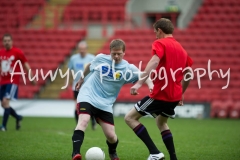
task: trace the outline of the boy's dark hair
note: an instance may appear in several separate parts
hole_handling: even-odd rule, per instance
[[[174,30],[174,27],[172,23],[169,19],[163,18],[160,19],[153,24],[153,26],[157,32],[158,28],[162,30],[165,34],[172,34]]]

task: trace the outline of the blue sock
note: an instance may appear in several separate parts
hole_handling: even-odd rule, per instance
[[[11,110],[10,108],[5,108],[4,111],[3,117],[2,126],[6,128],[8,119],[10,114]]]

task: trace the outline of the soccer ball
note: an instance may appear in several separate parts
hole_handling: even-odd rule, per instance
[[[105,158],[105,154],[103,150],[101,148],[97,147],[90,147],[92,148],[88,149],[85,156],[86,160],[104,160]]]

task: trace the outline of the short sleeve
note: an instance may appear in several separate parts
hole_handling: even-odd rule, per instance
[[[155,41],[152,45],[152,55],[156,55],[155,54],[161,59],[164,55],[165,51],[164,53],[164,48],[162,44],[158,41]]]
[[[186,67],[191,67],[193,63],[193,61],[188,55],[187,58]]]
[[[135,65],[131,64],[130,63],[128,70],[129,71],[126,71],[125,77],[126,75],[125,80],[126,80],[125,84],[128,83],[134,83],[138,81],[140,72],[139,70]]]
[[[27,60],[24,54],[20,49],[18,52],[18,57],[22,64],[23,64],[27,62]]]
[[[90,71],[93,71],[95,67],[96,69],[97,65],[98,67],[99,61],[103,55],[104,54],[99,53],[101,54],[99,54],[93,58],[93,60],[89,63],[91,64],[90,67]]]

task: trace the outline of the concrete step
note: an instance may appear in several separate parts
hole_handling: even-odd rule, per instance
[[[57,91],[53,91],[49,92],[45,91],[47,92],[42,92],[44,93],[40,96],[39,97],[39,98],[46,99],[58,99],[59,97],[59,95]]]
[[[56,9],[58,8],[58,13],[57,17],[59,22],[60,22],[62,17],[65,6],[71,1],[69,0],[49,0],[43,9],[43,10],[45,14],[45,24],[44,24],[46,28],[53,28],[54,26],[55,10]],[[38,28],[41,27],[42,23],[42,15],[38,15],[30,24],[30,26],[34,28]]]
[[[49,2],[50,4],[54,4],[57,5],[55,4],[61,5],[59,4],[63,5],[70,4],[68,3],[72,0],[50,0]]]
[[[87,39],[86,40],[88,44],[88,52],[90,53],[97,54],[97,53],[102,47],[105,43],[106,41],[106,39],[89,39],[91,38]]]

